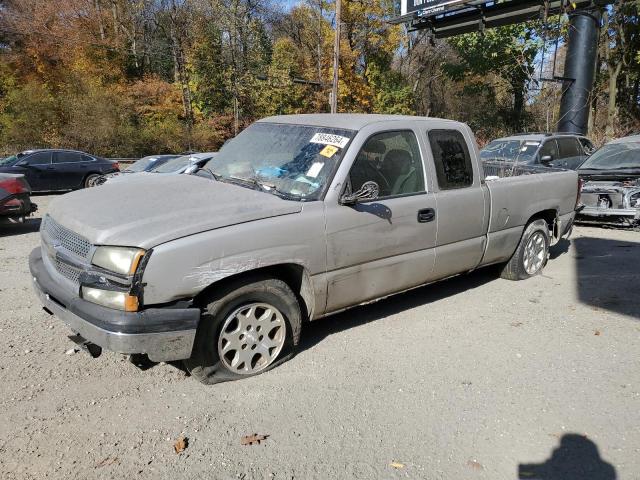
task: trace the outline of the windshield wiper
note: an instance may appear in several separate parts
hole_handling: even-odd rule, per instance
[[[273,194],[281,198],[289,200],[301,200],[302,196],[279,190],[274,183],[263,182],[254,177],[248,178],[230,177],[224,177],[242,186],[249,186],[256,190]]]

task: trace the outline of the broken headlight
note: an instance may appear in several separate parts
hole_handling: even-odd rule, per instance
[[[95,252],[92,258],[92,264],[113,272],[124,275],[133,275],[141,259],[144,255],[145,251],[139,248],[125,247],[100,246],[96,248]]]

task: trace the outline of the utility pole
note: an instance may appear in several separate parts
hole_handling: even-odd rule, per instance
[[[333,67],[333,81],[331,97],[331,113],[337,113],[338,86],[339,72],[339,66],[341,21],[341,0],[336,0],[336,22]]]

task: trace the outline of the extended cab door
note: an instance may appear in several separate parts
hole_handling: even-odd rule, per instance
[[[489,216],[489,194],[481,179],[481,173],[474,139],[469,131],[452,128],[438,128],[427,131],[427,136],[435,168],[437,211],[437,231],[435,277],[442,278],[473,269],[480,263],[484,249]]]
[[[327,268],[327,313],[394,293],[427,282],[433,275],[437,217],[435,197],[428,187],[424,166],[425,146],[415,122],[392,122],[393,128],[382,130],[380,126],[364,128],[356,137],[334,182],[334,192],[326,198]],[[356,191],[365,181],[375,181],[380,187],[380,198],[353,205],[341,205],[339,199],[345,192]]]

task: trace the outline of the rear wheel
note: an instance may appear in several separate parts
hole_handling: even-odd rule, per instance
[[[503,268],[501,273],[501,277],[511,280],[522,280],[533,276],[540,273],[543,269],[547,262],[549,254],[550,236],[549,229],[546,221],[542,219],[538,219],[533,221],[527,225],[516,250],[510,260]]]
[[[252,376],[267,371],[291,357],[299,341],[301,322],[301,314],[300,307],[295,295],[286,283],[276,278],[255,277],[230,284],[218,291],[213,292],[206,300],[207,304],[198,328],[192,357],[184,362],[191,375],[204,384],[213,384]]]
[[[96,183],[100,176],[99,174],[95,174],[94,173],[87,175],[87,176],[84,181],[83,188],[88,188],[96,186],[99,183]]]

